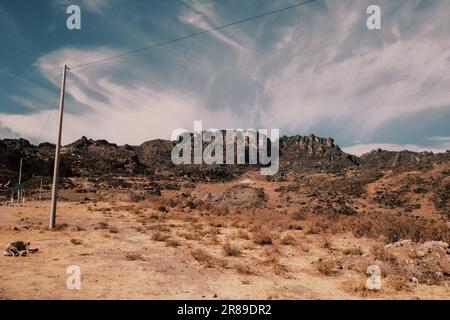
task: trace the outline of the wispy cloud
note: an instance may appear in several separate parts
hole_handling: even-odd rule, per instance
[[[180,15],[179,19],[183,22],[190,25],[202,30],[209,30],[215,27],[219,26],[219,20],[215,12],[212,1],[208,3],[204,2],[200,2],[196,0],[192,0],[190,1],[185,1],[185,3],[189,5],[190,9],[186,10]],[[217,39],[240,50],[245,50],[245,48],[222,31],[214,31],[210,33]]]
[[[197,99],[185,93],[176,91],[170,88],[163,91],[156,90],[147,85],[124,85],[119,83],[104,72],[112,66],[102,66],[70,73],[68,84],[67,94],[74,99],[72,104],[67,104],[64,122],[64,142],[68,143],[88,133],[90,137],[99,138],[111,137],[115,142],[124,144],[129,143],[139,144],[150,138],[158,138],[163,137],[169,139],[173,129],[178,128],[191,129],[196,116],[201,114],[204,122],[211,126],[232,125],[236,119],[228,110],[222,110],[210,111]],[[64,49],[39,59],[37,66],[49,80],[57,86],[61,76],[59,68],[54,68],[67,61],[72,62],[94,59],[114,53],[104,49],[87,53],[72,49]],[[32,139],[38,136],[46,119],[48,110],[44,110],[25,115],[16,115],[0,114],[0,118],[12,132],[20,132],[22,136]],[[43,135],[43,140],[54,141],[54,133],[57,127],[57,114],[55,113],[49,122],[48,128]],[[121,68],[126,69],[129,65],[121,63]],[[97,99],[99,95],[107,98],[105,100]],[[88,87],[95,95],[88,93]],[[86,107],[80,111],[81,105]],[[74,61],[70,59],[76,57]]]
[[[280,128],[283,133],[313,133],[330,135],[359,153],[374,147],[444,150],[447,141],[430,140],[438,135],[445,137],[450,136],[450,129],[441,129],[420,137],[412,135],[405,141],[396,140],[399,130],[408,131],[408,126],[396,127],[396,121],[425,112],[439,116],[437,110],[450,109],[450,40],[448,36],[450,3],[443,1],[432,1],[423,9],[419,0],[397,2],[381,0],[383,31],[369,31],[365,25],[367,1],[334,1],[330,0],[240,26],[165,47],[71,72],[68,79],[67,114],[64,127],[64,139],[68,142],[82,135],[109,139],[119,143],[139,143],[150,138],[169,137],[172,130],[179,127],[189,129],[195,119],[203,119],[208,126],[217,128],[250,127]],[[246,16],[230,16],[230,12],[239,12],[240,4],[233,3],[233,10],[224,10],[229,3],[187,0],[180,4],[170,6],[171,17],[158,17],[158,24],[143,24],[147,16],[141,12],[130,15],[114,15],[118,9],[108,1],[91,2],[91,12],[99,11],[118,17],[118,21],[100,25],[115,39],[126,37],[125,45],[139,46],[190,33],[192,29],[205,30]],[[67,45],[43,55],[35,64],[40,76],[54,86],[55,92],[43,91],[27,86],[23,96],[16,93],[7,94],[13,100],[30,108],[26,115],[0,113],[3,127],[29,138],[37,138],[50,108],[58,103],[33,103],[52,99],[57,100],[62,64],[74,65],[129,50],[122,42],[114,41],[93,46],[91,41],[82,46]],[[43,138],[53,141],[56,112]],[[388,138],[376,136],[380,131],[393,132]],[[282,7],[286,2],[278,1],[277,5],[270,3],[271,7]],[[60,5],[68,1],[54,1]],[[256,8],[252,14],[262,12]]]

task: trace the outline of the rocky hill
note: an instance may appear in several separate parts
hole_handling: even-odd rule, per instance
[[[334,142],[333,138],[323,138],[312,135],[309,136],[294,136],[290,137],[284,136],[280,139],[280,162],[283,165],[279,167],[283,171],[314,171],[337,172],[350,168],[357,168],[360,162],[358,157],[343,152]]]
[[[396,152],[377,149],[365,154],[361,156],[360,161],[362,167],[366,168],[382,170],[383,169],[388,169],[400,171],[423,170],[427,170],[431,168],[434,163],[440,163],[450,161],[450,152],[439,154],[434,154],[430,152],[420,152],[420,153],[409,151],[404,151]]]
[[[138,146],[123,145],[119,146],[104,140],[94,140],[84,137],[62,148],[61,177],[127,176],[142,175],[161,175],[185,178],[192,181],[205,180],[224,180],[231,179],[249,170],[256,170],[256,166],[218,165],[213,166],[201,165],[194,165],[174,166],[169,158],[174,143],[166,140],[154,140],[145,142]],[[280,138],[280,174],[291,173],[297,173],[326,172],[337,173],[352,169],[359,169],[381,170],[385,169],[408,170],[420,170],[430,168],[433,163],[450,161],[450,151],[444,154],[418,153],[407,151],[395,152],[376,150],[359,157],[345,153],[335,144],[333,139],[311,136],[284,136]],[[33,176],[51,176],[53,172],[54,145],[47,143],[43,143],[37,146],[24,139],[6,139],[0,141],[0,184],[5,184],[9,181],[17,178],[20,158],[24,158],[23,176],[25,181]]]

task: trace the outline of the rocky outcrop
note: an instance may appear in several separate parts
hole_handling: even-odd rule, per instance
[[[335,172],[358,167],[359,163],[359,158],[344,152],[335,144],[333,138],[323,138],[312,135],[308,136],[294,136],[290,137],[284,136],[280,139],[280,168],[284,171],[298,170],[299,171],[318,171]]]
[[[186,165],[176,166],[172,164],[170,157],[174,143],[170,141],[161,139],[148,141],[138,146],[132,146],[128,145],[120,146],[105,140],[95,140],[82,137],[82,138],[62,148],[60,176],[65,177],[85,177],[146,175],[153,176],[164,175],[164,177],[181,178],[193,181],[223,181],[233,179],[249,170],[259,169],[258,166],[224,165]],[[375,150],[360,157],[353,156],[342,151],[334,142],[333,138],[323,138],[312,135],[308,136],[284,136],[280,138],[280,175],[292,173],[300,174],[310,172],[327,172],[338,173],[354,169],[373,170],[377,171],[385,169],[410,170],[428,169],[435,163],[450,161],[450,151],[444,154],[418,153],[408,151],[394,152],[379,150]],[[54,145],[49,143],[42,143],[37,146],[32,145],[29,141],[22,139],[6,139],[0,141],[0,184],[4,185],[9,181],[16,181],[19,168],[20,158],[24,158],[23,179],[25,182],[33,176],[51,176],[53,172]]]

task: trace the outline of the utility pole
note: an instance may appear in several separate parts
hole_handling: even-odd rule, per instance
[[[66,75],[69,68],[65,65],[64,65],[61,88],[60,103],[59,127],[58,131],[56,147],[55,154],[54,171],[53,180],[52,193],[51,214],[49,228],[53,229],[56,223],[57,196],[57,185],[59,173],[60,157],[60,150],[62,133],[62,129],[64,108],[65,85],[66,81]]]
[[[39,200],[42,201],[42,195],[43,183],[43,179],[42,177],[40,183],[39,196]]]
[[[19,182],[18,180],[19,187],[17,193],[18,191],[17,196],[17,203],[20,203],[20,199],[21,191],[20,186],[21,182],[22,172],[23,158],[21,158],[20,161],[19,178]]]

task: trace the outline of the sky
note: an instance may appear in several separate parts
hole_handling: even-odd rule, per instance
[[[147,140],[158,138],[169,139],[176,128],[193,129],[194,120],[202,120],[204,128],[279,128],[282,135],[305,135],[330,136],[346,151],[357,155],[376,149],[445,152],[450,146],[450,0],[318,0],[313,3],[213,32],[135,54],[69,71],[67,81],[63,134],[63,143],[68,144],[84,136],[95,139],[105,139],[118,144],[138,145]],[[25,138],[36,144],[45,141],[56,142],[62,64],[76,65],[190,34],[301,2],[301,0],[63,0],[0,0],[0,138]],[[67,30],[67,6],[74,4],[81,8],[81,30]],[[366,25],[368,6],[376,4],[381,8],[381,30],[369,30]]]

